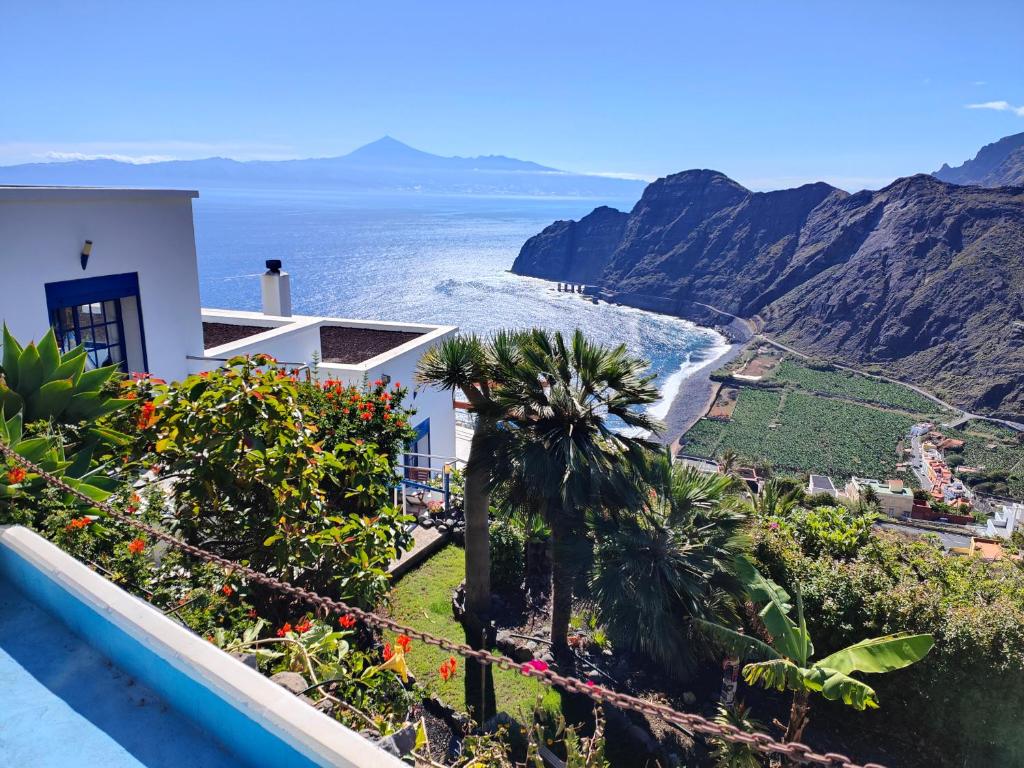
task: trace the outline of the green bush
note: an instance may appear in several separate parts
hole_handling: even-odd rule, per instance
[[[822,555],[837,559],[846,559],[854,556],[868,543],[872,534],[872,525],[877,517],[874,513],[860,514],[848,511],[845,507],[829,506],[821,506],[810,509],[800,508],[792,511],[787,517],[778,519],[780,523],[789,526],[804,552],[811,557]]]
[[[510,521],[498,520],[490,524],[491,577],[494,588],[505,591],[518,590],[522,585],[524,574],[524,556],[525,538],[522,532]]]
[[[799,539],[794,528],[764,523],[755,530],[755,556],[766,574],[789,590],[800,581],[810,629],[821,654],[833,652],[864,636],[906,632],[933,633],[936,646],[926,659],[912,667],[874,680],[881,704],[879,712],[843,718],[844,727],[915,735],[915,742],[933,747],[919,764],[962,766],[1019,765],[1024,758],[1024,736],[1018,726],[1019,713],[1024,707],[1024,571],[1014,562],[990,563],[947,555],[935,540],[909,540],[896,534],[874,533],[853,559],[836,559],[828,554],[817,555]]]
[[[311,413],[300,402],[295,381],[267,368],[267,357],[235,358],[228,366],[169,385],[149,380],[126,382],[127,395],[135,395],[133,408],[117,416],[117,426],[137,433],[128,458],[175,481],[173,508],[169,525],[187,541],[214,550],[228,558],[248,561],[252,567],[312,589],[373,606],[385,595],[388,585],[387,565],[410,542],[404,526],[411,520],[391,505],[392,466],[370,443],[337,443],[333,450],[324,446]]]

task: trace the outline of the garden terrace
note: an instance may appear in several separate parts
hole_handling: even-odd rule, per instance
[[[396,331],[331,325],[325,325],[320,328],[320,338],[322,354],[322,361],[328,363],[351,364],[364,362],[409,342],[420,338],[423,334],[419,332]]]

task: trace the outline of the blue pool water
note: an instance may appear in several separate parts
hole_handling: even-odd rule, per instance
[[[164,699],[80,639],[6,580],[0,580],[0,764],[28,768],[67,768],[71,766],[114,768],[229,768],[247,764],[169,705]]]

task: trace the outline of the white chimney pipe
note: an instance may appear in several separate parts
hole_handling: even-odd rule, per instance
[[[267,271],[261,278],[263,313],[267,315],[282,316],[291,316],[292,312],[291,305],[290,278],[289,273],[281,271],[281,261],[276,259],[266,261]]]

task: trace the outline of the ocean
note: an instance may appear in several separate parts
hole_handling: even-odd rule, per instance
[[[449,197],[422,195],[353,195],[331,192],[209,190],[194,202],[196,237],[203,306],[248,310],[260,309],[259,279],[266,259],[279,258],[291,276],[294,313],[458,325],[462,330],[485,334],[501,328],[544,327],[569,331],[579,326],[592,338],[605,343],[621,343],[650,362],[663,398],[649,409],[653,415],[664,418],[686,375],[724,352],[728,346],[721,335],[680,319],[605,303],[596,304],[576,294],[559,293],[553,283],[514,275],[508,271],[524,241],[557,219],[579,218],[601,203],[628,209],[633,202],[569,199]]]

